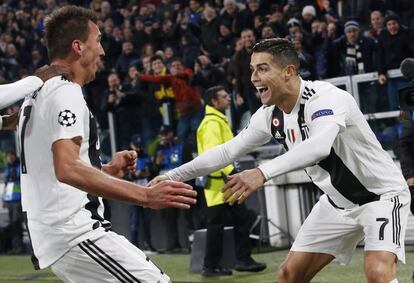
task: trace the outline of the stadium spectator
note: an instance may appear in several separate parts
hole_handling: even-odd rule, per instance
[[[405,79],[399,78],[387,80],[387,71],[393,69],[399,68],[400,64],[403,59],[414,56],[414,51],[411,32],[400,25],[400,19],[396,14],[392,13],[385,17],[385,21],[384,21],[386,28],[382,30],[378,38],[378,63],[377,67],[378,73],[378,80],[381,85],[385,84],[387,81],[387,91],[389,107],[389,110],[398,110],[398,100],[397,91],[407,85],[408,83]]]
[[[251,83],[250,78],[250,57],[252,50],[252,48],[256,41],[255,35],[251,29],[246,29],[241,32],[241,38],[243,42],[243,48],[236,53],[234,61],[234,66],[236,85],[236,92],[243,100],[245,104],[247,111],[252,115],[261,105],[259,100],[256,95],[256,90]]]
[[[220,12],[220,20],[221,22],[225,22],[230,24],[232,33],[238,35],[242,31],[241,28],[240,9],[238,6],[237,2],[234,0],[224,0],[223,3],[223,8]]]
[[[160,140],[159,141],[154,159],[154,166],[157,173],[162,174],[181,165],[183,161],[183,144],[178,142],[174,134],[173,127],[162,125],[159,131]],[[178,220],[180,212],[176,209],[172,208],[163,211],[162,213],[165,219],[165,222],[168,238],[164,239],[167,241],[167,246],[166,250],[170,252],[181,252],[182,250],[179,239]]]
[[[231,32],[230,27],[228,24],[224,23],[220,23],[219,28],[219,33],[218,44],[216,48],[218,50],[215,52],[220,54],[220,58],[216,58],[221,60],[221,62],[226,62],[231,58],[235,51],[235,38],[233,34]],[[220,63],[220,60],[219,62],[216,63]]]
[[[138,76],[140,80],[155,84],[170,85],[174,94],[175,108],[178,112],[177,127],[177,134],[179,142],[182,143],[187,139],[189,135],[194,135],[203,116],[202,110],[201,97],[198,88],[190,85],[193,75],[192,69],[185,69],[179,57],[172,60],[170,68],[170,74],[162,75],[151,75],[139,74]]]
[[[118,149],[124,150],[129,148],[130,138],[135,131],[140,117],[138,115],[138,93],[133,90],[126,92],[117,73],[110,73],[107,78],[108,88],[104,95],[107,99],[107,109],[114,113],[115,125],[117,139],[118,145]]]
[[[222,24],[217,16],[216,12],[214,8],[208,5],[206,5],[203,11],[203,16],[201,22],[201,28],[200,26],[201,31],[200,35],[201,43],[201,47],[204,51],[204,53],[209,54],[210,58],[211,58],[217,62],[222,55],[221,53],[222,51],[219,47],[219,25]]]
[[[258,17],[263,18],[264,14],[264,13],[260,6],[261,5],[260,0],[247,0],[246,3],[246,8],[240,11],[239,15],[238,16],[238,27],[239,31],[241,31],[245,29],[252,28],[254,25],[255,18]]]
[[[353,20],[345,22],[344,29],[344,35],[337,39],[333,40],[328,37],[328,53],[332,55],[328,57],[328,64],[335,67],[335,71],[330,75],[337,76],[352,75],[372,72],[376,70],[376,67],[374,63],[377,55],[376,50],[376,45],[374,40],[360,34],[360,30],[359,23]]]
[[[380,33],[384,27],[384,18],[381,12],[377,10],[375,10],[371,12],[370,17],[370,28],[364,32],[364,35],[368,37],[370,37],[376,40],[377,40]]]
[[[199,87],[202,93],[208,88],[218,84],[224,84],[226,79],[225,73],[225,69],[219,64],[213,64],[208,56],[204,55],[199,55],[194,68],[194,75],[193,84]]]
[[[302,39],[300,35],[294,37],[290,37],[295,49],[298,54],[299,62],[299,74],[303,79],[308,80],[313,80],[316,78],[314,60],[311,54],[310,54],[303,50],[302,43]]]
[[[129,205],[130,231],[131,242],[137,247],[141,247],[144,252],[156,252],[156,249],[153,247],[151,237],[151,211],[150,209],[135,205]],[[140,135],[136,134],[132,136],[130,144],[130,149],[137,152],[138,159],[136,165],[136,171],[131,173],[126,176],[126,179],[132,181],[141,186],[147,186],[148,182],[154,175],[154,169],[152,163],[152,158],[146,154],[143,141]],[[139,235],[141,235],[142,241],[142,247],[139,243]]]
[[[274,32],[271,26],[267,24],[266,24],[262,26],[261,31],[261,39],[267,39],[271,38],[276,37]]]
[[[130,41],[124,41],[122,44],[122,51],[121,55],[117,59],[115,68],[119,75],[121,79],[124,79],[127,75],[129,66],[137,63],[139,58],[137,53],[134,51],[134,47],[132,42]]]
[[[302,14],[301,25],[304,31],[311,33],[312,31],[312,24],[316,17],[316,11],[314,7],[315,6],[310,5],[303,7]]]
[[[6,206],[8,211],[10,232],[12,241],[11,250],[9,250],[9,254],[19,254],[25,252],[25,248],[23,242],[23,231],[22,227],[23,223],[23,216],[21,202],[20,177],[20,162],[14,150],[9,150],[6,156],[7,162],[7,166],[4,173],[4,182],[5,190],[3,193],[2,199]]]
[[[223,232],[226,221],[229,215],[234,226],[234,230],[236,247],[236,255],[237,261],[235,267],[236,271],[247,271],[256,272],[261,271],[266,268],[266,265],[255,261],[251,256],[251,245],[249,237],[249,230],[255,218],[244,204],[231,206],[223,200],[223,194],[221,190],[226,181],[227,176],[234,173],[235,169],[233,165],[229,165],[209,174],[206,178],[206,183],[204,187],[204,193],[206,202],[207,230],[205,253],[202,275],[207,277],[225,275],[232,275],[232,271],[219,265],[223,252]],[[206,104],[204,118],[197,131],[197,143],[198,153],[200,154],[233,138],[233,133],[230,125],[224,113],[230,107],[231,101],[230,97],[223,86],[215,86],[206,90],[204,97]]]

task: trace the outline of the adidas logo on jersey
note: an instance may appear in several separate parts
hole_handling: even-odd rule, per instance
[[[276,140],[277,139],[284,139],[280,133],[279,131],[276,131],[274,136]]]

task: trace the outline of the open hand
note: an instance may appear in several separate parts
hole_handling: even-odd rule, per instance
[[[168,176],[164,175],[160,175],[151,180],[148,184],[148,186],[153,186],[157,184],[162,181],[169,180],[170,180]]]
[[[260,169],[256,168],[254,169],[246,170],[240,173],[235,174],[228,177],[226,184],[223,186],[222,191],[224,194],[224,200],[226,201],[230,200],[230,205],[233,205],[236,201],[240,204],[245,201],[247,197],[263,185],[265,179]]]
[[[154,185],[149,187],[146,191],[147,195],[147,199],[144,206],[155,209],[172,208],[189,209],[191,205],[196,203],[197,192],[193,190],[191,186],[185,183],[168,180],[164,180],[159,182]]]
[[[43,82],[45,82],[51,78],[57,76],[63,76],[67,79],[71,81],[72,79],[72,72],[66,67],[58,65],[45,65],[35,71],[35,76],[39,77]]]

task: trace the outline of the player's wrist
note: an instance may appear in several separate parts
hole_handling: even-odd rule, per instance
[[[262,170],[258,167],[258,168],[255,169],[259,172],[258,173],[262,179],[261,180],[263,185],[267,180],[267,179],[265,175]]]

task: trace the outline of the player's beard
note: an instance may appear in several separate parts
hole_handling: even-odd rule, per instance
[[[90,52],[89,54],[87,53],[84,58],[80,60],[80,64],[81,66],[85,71],[85,75],[84,84],[86,84],[94,80],[96,76],[96,72],[98,67],[98,63],[100,63],[95,59],[89,58],[87,57],[92,57],[92,55]]]

